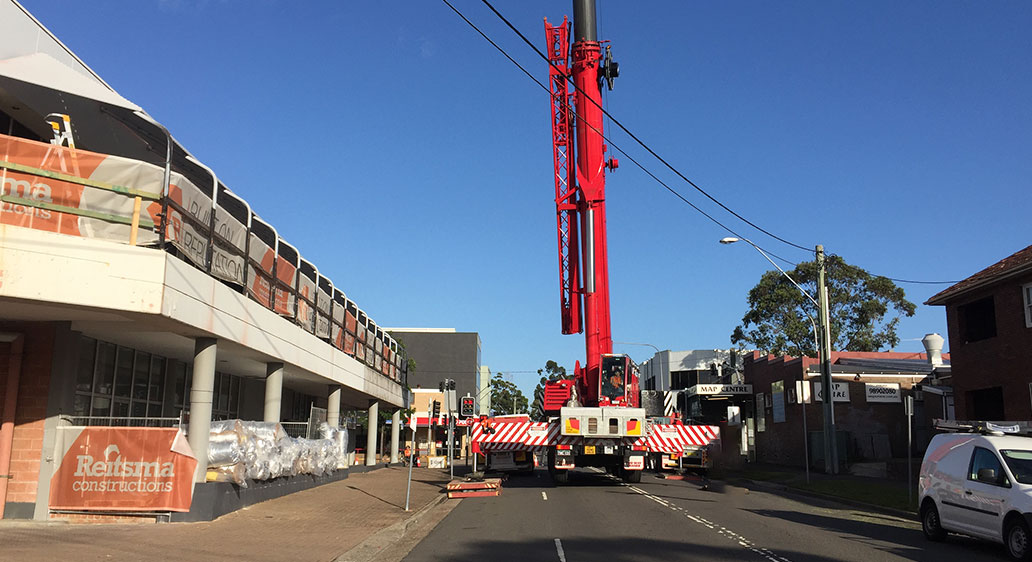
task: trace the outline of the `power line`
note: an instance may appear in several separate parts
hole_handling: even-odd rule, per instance
[[[651,178],[661,185],[676,197],[719,226],[729,233],[737,237],[743,236],[694,204],[680,193],[658,177],[631,155],[625,151],[610,138],[587,123],[575,109],[567,104],[567,109],[586,126],[590,127],[602,136],[613,149],[629,160]],[[539,80],[457,9],[447,0],[441,0],[473,29],[494,47],[514,65],[518,68],[529,78],[551,96],[551,90]],[[795,263],[765,249],[772,256],[795,267]]]
[[[784,239],[758,226],[725,205],[693,182],[670,164],[589,96],[584,97],[602,111],[604,116],[608,118],[649,153],[686,182],[713,202],[737,218],[761,232],[790,246],[812,253],[811,249]],[[592,126],[571,106],[564,100],[566,107],[581,123],[591,128],[603,138],[616,151],[629,160],[642,171],[680,200],[729,233],[740,238],[744,237],[690,201],[679,192],[658,177],[635,158],[624,150],[605,134]],[[551,96],[551,90],[518,62],[447,0],[441,0],[456,14],[529,78]],[[570,77],[554,66],[545,54],[536,46],[487,0],[481,0],[488,8],[534,51],[553,68],[568,80],[575,89],[580,90]],[[954,284],[958,281],[930,281],[910,280],[872,274],[897,283],[918,284]],[[757,245],[772,257],[797,268],[799,264]]]
[[[584,96],[615,124],[650,154],[670,170],[710,200],[737,218],[761,232],[783,243],[808,252],[814,252],[811,249],[789,241],[753,223],[724,204],[699,186],[674,167],[600,105],[588,96]],[[500,13],[494,8],[488,0],[480,0],[495,14],[515,33],[543,59],[554,68],[548,57]],[[573,87],[579,90],[574,82],[570,80]],[[571,79],[568,75],[563,74],[566,79]],[[557,71],[561,72],[557,67]]]

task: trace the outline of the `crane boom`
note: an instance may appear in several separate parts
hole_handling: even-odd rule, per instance
[[[616,168],[616,159],[606,162],[601,99],[601,82],[604,77],[611,86],[617,67],[608,54],[604,57],[595,30],[595,0],[574,0],[574,41],[571,48],[569,41],[570,26],[567,19],[555,27],[545,22],[549,54],[553,153],[555,177],[562,327],[564,335],[584,331],[586,356],[583,368],[578,363],[575,374],[579,400],[585,404],[599,404],[601,364],[604,356],[612,354],[605,190],[605,168]],[[627,403],[638,401],[628,396]]]

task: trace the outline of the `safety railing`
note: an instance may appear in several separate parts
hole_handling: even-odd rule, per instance
[[[62,416],[60,417],[71,425],[76,426],[129,427],[158,427],[163,428],[176,427],[182,424],[181,417],[124,417],[102,416]]]
[[[395,340],[385,332],[295,248],[280,237],[273,226],[260,218],[243,199],[231,192],[208,167],[186,153],[161,128],[169,143],[163,166],[137,160],[0,134],[0,223],[137,245],[160,246],[295,323],[386,377],[399,382],[405,379],[405,362]]]

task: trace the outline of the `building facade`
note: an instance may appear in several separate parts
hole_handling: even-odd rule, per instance
[[[481,342],[477,332],[460,332],[450,328],[388,328],[387,331],[402,344],[408,357],[415,361],[416,368],[408,374],[408,385],[413,389],[438,389],[441,381],[451,379],[455,381],[457,397],[468,395],[478,397],[481,391]]]
[[[380,407],[396,412],[403,406],[404,361],[396,343],[327,276],[282,237],[206,166],[175,141],[168,129],[112,89],[17,3],[0,3],[0,267],[0,517],[47,519],[50,480],[68,445],[58,437],[67,426],[188,426],[189,445],[199,459],[194,498],[215,487],[205,481],[209,430],[212,419],[240,418],[276,422],[308,420],[312,407],[324,408],[333,425],[348,409],[368,411],[374,420]]]
[[[945,306],[953,368],[953,383],[958,420],[1032,420],[1032,246],[1029,246],[946,289],[929,299],[925,304]]]
[[[948,354],[929,361],[927,354],[884,352],[832,352],[832,399],[840,463],[844,466],[857,462],[883,462],[907,457],[907,415],[904,404],[908,395],[915,401],[911,420],[913,453],[919,458],[932,433],[932,419],[951,418],[951,392],[948,386],[950,368]],[[820,362],[817,358],[763,355],[756,351],[745,359],[745,380],[752,390],[752,408],[743,413],[754,460],[766,463],[823,468],[824,436],[823,391],[821,387]]]

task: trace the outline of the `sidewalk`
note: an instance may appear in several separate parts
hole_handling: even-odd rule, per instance
[[[818,497],[859,507],[879,510],[899,516],[912,517],[917,508],[908,504],[908,488],[905,482],[896,480],[858,476],[848,474],[830,475],[817,471],[811,470],[808,484],[804,470],[800,468],[758,464],[751,464],[740,470],[727,471],[726,480],[730,482],[747,482],[759,488],[775,491],[787,491],[809,496]],[[912,501],[916,503],[917,487],[912,492]]]
[[[395,466],[360,473],[352,472],[346,479],[247,507],[211,522],[156,524],[78,524],[9,520],[0,520],[0,561],[21,561],[26,562],[59,560],[94,561],[149,561],[153,560],[194,562],[202,560],[282,561],[306,561],[331,562],[361,544],[365,560],[397,541],[384,535],[402,534],[407,521],[442,502],[447,496],[442,492],[450,479],[448,470],[413,468],[410,512],[404,512],[408,467]],[[375,536],[381,537],[376,541],[367,540]]]

